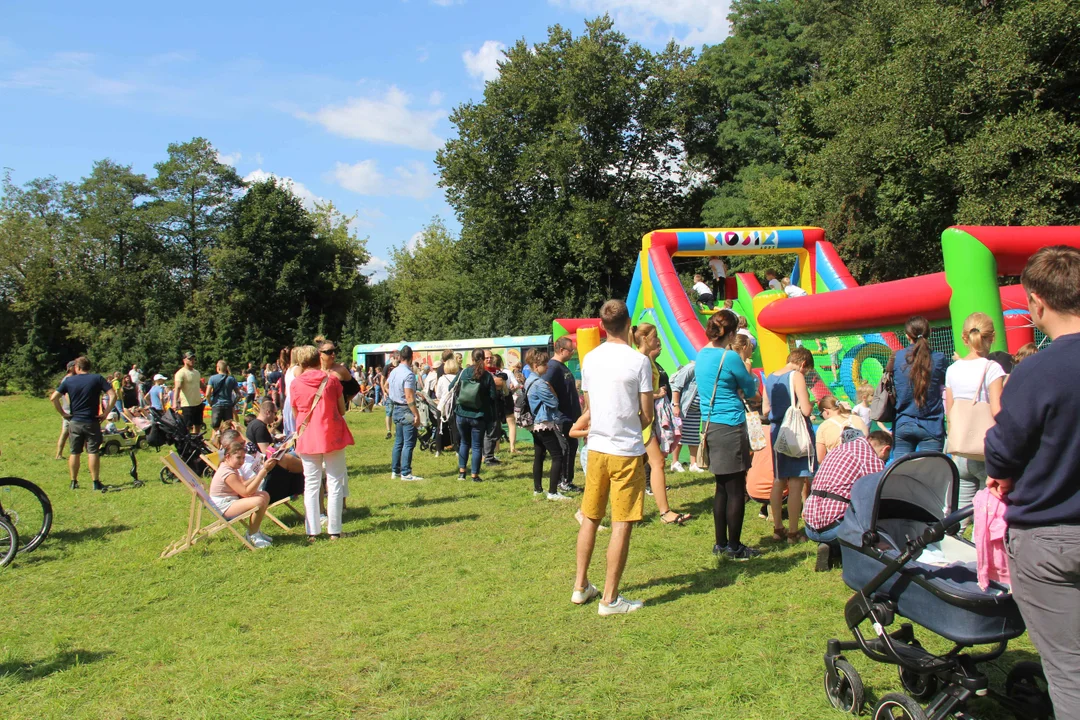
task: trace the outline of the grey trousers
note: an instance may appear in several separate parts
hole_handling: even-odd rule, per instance
[[[1009,528],[1005,543],[1013,592],[1032,640],[1041,657],[1057,720],[1080,720],[1080,526],[1058,525],[1038,528]]]
[[[502,431],[502,423],[501,419],[496,419],[487,429],[484,436],[483,445],[483,455],[485,460],[492,459],[495,457],[495,450]]]

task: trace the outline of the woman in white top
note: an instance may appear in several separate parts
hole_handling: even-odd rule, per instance
[[[968,350],[966,356],[953,363],[946,372],[946,416],[950,412],[955,400],[979,400],[988,401],[994,417],[1000,412],[1005,373],[999,364],[987,358],[995,337],[994,327],[989,316],[979,311],[968,316],[964,323],[962,337],[964,344]],[[984,486],[987,476],[984,462],[954,456],[953,459],[958,469],[960,478],[958,507],[963,508],[970,504],[976,492]]]
[[[292,434],[295,430],[295,422],[292,404],[288,399],[291,395],[290,387],[294,379],[302,372],[300,367],[296,360],[296,348],[292,348],[290,355],[290,367],[284,372],[284,384],[286,401],[282,405],[282,417],[283,429],[286,435]]]

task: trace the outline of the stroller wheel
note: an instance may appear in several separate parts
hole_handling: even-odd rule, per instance
[[[881,697],[874,711],[873,720],[928,720],[928,717],[920,704],[909,696],[898,693],[888,693]]]
[[[824,682],[826,694],[832,706],[856,716],[860,714],[865,700],[864,687],[860,676],[853,666],[845,660],[837,659],[834,664],[835,674],[826,669]]]
[[[160,473],[159,478],[163,484],[173,484],[176,480],[169,470],[167,468],[163,467]]]
[[[906,669],[898,665],[899,675],[902,686],[911,697],[920,702],[926,702],[936,694],[938,689],[938,682],[936,676],[925,674],[920,674]],[[917,647],[921,647],[917,640],[910,643]]]
[[[1048,720],[1053,717],[1053,709],[1044,672],[1040,663],[1031,661],[1023,661],[1014,665],[1008,674],[1005,684],[1006,695],[1015,702],[1027,706],[1028,712],[1016,716],[1037,720]]]

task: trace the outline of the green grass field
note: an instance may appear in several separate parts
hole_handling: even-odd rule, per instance
[[[595,602],[581,608],[571,604],[577,504],[535,500],[531,491],[531,448],[476,484],[456,481],[456,459],[418,453],[415,471],[428,479],[422,483],[391,482],[382,414],[349,416],[357,444],[349,450],[350,497],[342,541],[308,546],[303,537],[263,524],[275,547],[252,554],[224,532],[167,561],[157,558],[165,546],[184,534],[189,496],[181,486],[158,483],[159,459],[153,450],[138,453],[146,487],[107,494],[69,490],[65,464],[51,459],[60,422],[47,401],[7,396],[0,399],[0,475],[19,475],[42,485],[52,498],[56,524],[43,546],[0,571],[0,716],[7,718],[426,718],[842,718],[823,695],[823,655],[828,637],[848,638],[841,611],[849,594],[838,572],[814,574],[811,545],[774,547],[767,539],[771,527],[749,507],[744,540],[768,552],[755,562],[718,562],[712,557],[711,478],[686,474],[672,478],[671,505],[696,516],[685,528],[662,526],[649,499],[646,520],[635,530],[622,592],[647,606],[631,616],[599,618]],[[900,690],[895,669],[852,655],[872,697]],[[125,481],[127,458],[103,458],[103,482]],[[602,585],[606,536],[601,533],[591,578]],[[986,702],[974,709],[978,717],[1006,717]],[[1005,658],[1027,658],[1030,647],[1024,639]]]

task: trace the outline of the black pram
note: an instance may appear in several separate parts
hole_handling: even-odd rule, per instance
[[[1003,695],[990,690],[988,678],[976,665],[1001,657],[1010,641],[1026,632],[1020,612],[1007,587],[993,582],[985,591],[978,586],[975,545],[958,535],[959,523],[973,514],[970,506],[956,512],[959,473],[949,457],[939,453],[917,453],[901,459],[882,472],[863,477],[853,485],[850,505],[838,530],[843,558],[843,580],[855,593],[845,606],[845,619],[856,640],[847,642],[830,639],[825,657],[825,689],[833,706],[858,715],[864,702],[862,680],[841,653],[858,649],[875,661],[899,665],[900,680],[908,695],[893,693],[883,695],[875,707],[873,718],[907,717],[916,720],[958,718],[972,697],[990,694],[1019,718],[1052,718],[1052,708],[1040,664],[1021,661],[1010,670]],[[953,649],[944,655],[931,654],[915,639],[913,625],[905,623],[891,633],[886,630],[898,614],[955,643]],[[974,645],[995,645],[985,652],[964,653]],[[860,627],[869,620],[874,636],[865,638]]]
[[[150,445],[157,448],[167,443],[173,446],[178,454],[195,473],[208,477],[213,471],[200,457],[212,451],[206,444],[202,435],[193,435],[183,417],[174,410],[170,409],[163,412],[152,411],[152,424],[147,433],[147,438]],[[160,477],[162,483],[169,484],[176,481],[167,468],[163,468]]]

